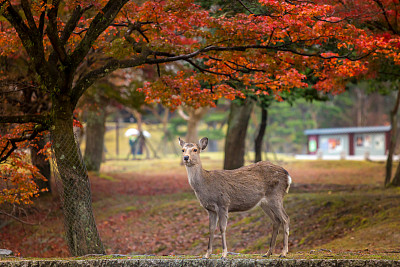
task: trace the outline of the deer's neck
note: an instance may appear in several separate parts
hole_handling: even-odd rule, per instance
[[[191,166],[186,166],[187,173],[188,175],[188,179],[189,183],[194,190],[196,191],[200,190],[201,187],[204,186],[203,168],[202,168],[201,164],[197,164],[199,165]]]

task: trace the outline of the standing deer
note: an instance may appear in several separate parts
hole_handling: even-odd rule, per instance
[[[208,171],[203,169],[200,158],[200,152],[206,148],[208,143],[208,138],[205,137],[200,140],[198,144],[188,143],[179,138],[179,143],[182,148],[183,156],[183,162],[186,167],[189,183],[192,188],[202,207],[205,208],[209,215],[209,229],[210,233],[207,252],[204,257],[207,258],[212,254],[212,246],[214,237],[214,233],[218,222],[222,237],[222,248],[223,246],[222,258],[226,258],[228,252],[226,242],[226,229],[229,212],[234,212],[247,211],[258,205],[262,208],[265,213],[273,220],[273,229],[269,251],[265,254],[266,258],[274,252],[276,241],[280,226],[283,225],[284,232],[283,249],[281,256],[285,257],[288,251],[289,222],[289,218],[283,207],[283,198],[288,191],[291,183],[291,178],[286,170],[281,167],[268,162],[260,162],[233,170],[220,170]]]

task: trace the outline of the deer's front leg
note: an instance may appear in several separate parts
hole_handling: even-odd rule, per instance
[[[225,209],[221,208],[218,213],[219,221],[219,225],[222,237],[222,246],[223,250],[222,254],[222,258],[226,258],[228,253],[226,241],[226,231],[228,216],[228,209]]]
[[[216,212],[208,210],[209,218],[209,239],[208,248],[206,253],[204,256],[205,258],[209,258],[209,257],[212,253],[212,247],[214,236],[215,231],[217,224],[218,219],[217,214]]]

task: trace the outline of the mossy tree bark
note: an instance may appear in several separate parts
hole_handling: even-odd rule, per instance
[[[60,188],[63,201],[63,210],[65,219],[66,237],[71,254],[75,256],[79,255],[94,254],[104,254],[105,250],[99,236],[93,215],[91,195],[89,179],[87,173],[80,151],[73,132],[73,107],[68,97],[60,97],[53,102],[53,125],[51,130],[54,152],[60,181],[62,188]]]
[[[228,122],[228,128],[225,143],[225,148],[224,169],[230,170],[231,169],[235,169],[244,166],[245,145],[246,135],[251,112],[255,103],[249,98],[248,98],[240,102],[238,101],[232,101],[230,111]]]

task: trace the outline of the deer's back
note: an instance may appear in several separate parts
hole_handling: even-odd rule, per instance
[[[210,194],[210,201],[216,201],[220,203],[229,205],[229,211],[244,211],[252,208],[263,198],[273,197],[277,194],[282,198],[288,185],[288,172],[281,167],[268,162],[260,162],[232,170],[225,170],[205,171],[204,177],[209,189],[207,194]]]

